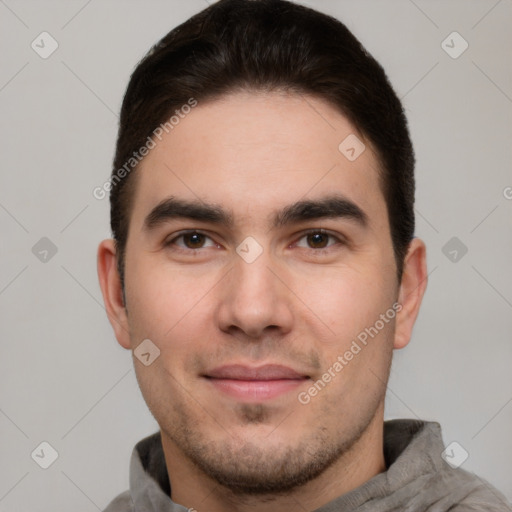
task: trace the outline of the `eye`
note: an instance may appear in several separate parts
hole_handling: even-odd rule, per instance
[[[337,242],[342,245],[344,244],[343,240],[336,236],[322,229],[312,229],[305,233],[298,241],[305,239],[306,241],[306,245],[302,244],[302,245],[298,242],[294,245],[298,246],[321,251],[322,250],[326,250],[333,245],[336,245],[336,241]],[[329,239],[334,242],[335,243],[329,243]]]
[[[176,246],[181,249],[185,250],[190,249],[188,250],[201,249],[207,247],[214,247],[218,246],[210,237],[203,233],[194,230],[192,231],[184,232],[173,238],[165,243],[166,246]],[[210,240],[211,244],[205,247],[205,240]],[[178,243],[181,239],[182,243]]]

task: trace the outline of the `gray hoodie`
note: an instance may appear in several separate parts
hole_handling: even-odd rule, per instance
[[[313,512],[399,512],[475,512],[479,511],[494,512],[512,511],[512,507],[502,494],[481,478],[460,468],[454,469],[441,457],[444,447],[439,423],[403,419],[384,422],[384,451],[387,470],[377,475],[361,486],[317,509]],[[133,450],[130,466],[130,490],[123,493],[113,500],[104,512],[187,512],[187,508],[170,500],[170,486],[159,432],[140,441]],[[456,453],[448,448],[446,458],[456,458]]]

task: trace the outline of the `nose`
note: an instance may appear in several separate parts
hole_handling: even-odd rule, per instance
[[[241,257],[234,255],[234,266],[223,281],[220,291],[221,297],[217,311],[217,319],[221,330],[233,334],[237,331],[243,332],[246,337],[257,339],[268,335],[269,330],[276,334],[283,335],[291,331],[293,320],[292,304],[293,300],[293,294],[286,284],[285,271],[273,262],[267,252],[263,252],[256,260],[249,263]]]

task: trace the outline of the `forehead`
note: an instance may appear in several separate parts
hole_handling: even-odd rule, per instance
[[[238,220],[253,218],[268,219],[268,213],[300,199],[320,197],[328,193],[338,192],[350,198],[371,216],[373,211],[380,218],[385,205],[379,184],[379,165],[371,146],[347,119],[330,104],[311,96],[278,92],[237,92],[196,106],[156,142],[155,146],[140,164],[134,200],[133,220],[140,225],[143,217],[154,205],[170,195],[191,199],[198,199],[225,205],[238,216]]]

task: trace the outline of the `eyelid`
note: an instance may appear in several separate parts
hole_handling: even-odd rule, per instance
[[[337,233],[336,234],[323,228],[311,228],[300,232],[300,236],[290,246],[294,246],[303,238],[311,234],[322,234],[336,240],[339,244],[333,244],[323,248],[305,248],[311,251],[319,253],[324,251],[328,251],[332,247],[336,245],[346,245],[347,243],[346,239],[341,235]],[[209,234],[199,229],[190,229],[186,230],[183,230],[173,234],[171,239],[169,239],[164,242],[164,246],[175,245],[176,240],[188,234],[200,234],[211,240],[215,245],[219,245]],[[184,248],[176,246],[178,250],[181,250],[187,252],[198,251],[205,248],[204,246],[196,249]]]
[[[319,249],[311,248],[307,248],[314,252],[319,252],[326,251],[330,250],[333,246],[338,245],[347,245],[347,240],[343,236],[337,233],[332,232],[323,228],[311,228],[301,232],[300,236],[297,241],[292,244],[296,245],[298,241],[307,236],[311,234],[316,234],[318,233],[329,236],[331,238],[337,240],[338,244],[333,244],[328,246],[324,248],[317,248]]]
[[[174,245],[175,241],[180,238],[188,234],[199,234],[204,236],[212,241],[216,245],[220,245],[214,241],[212,237],[205,232],[201,230],[197,229],[190,229],[186,230],[183,230],[176,233],[173,233],[172,238],[164,240],[164,246]],[[204,249],[203,247],[196,249],[183,248],[178,246],[175,246],[180,250],[189,252]]]

